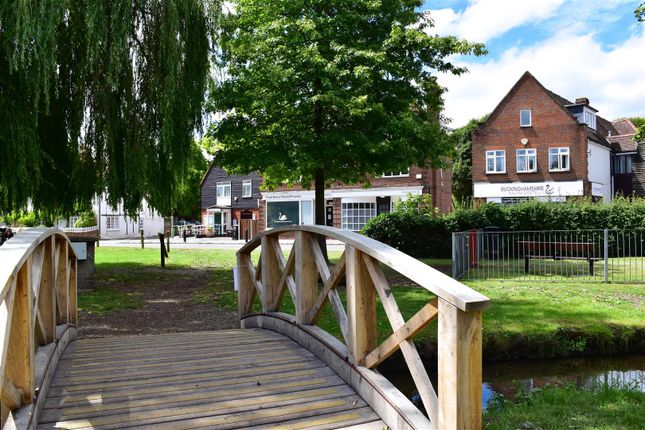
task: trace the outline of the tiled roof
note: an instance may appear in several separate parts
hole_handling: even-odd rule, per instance
[[[611,122],[616,130],[618,135],[626,135],[635,134],[637,131],[637,129],[633,123],[628,119],[624,118],[625,119],[621,119]]]
[[[613,149],[617,152],[635,152],[637,149],[637,144],[634,140],[634,134],[630,134],[628,135],[620,135],[612,136],[608,137],[608,140],[611,144]]]

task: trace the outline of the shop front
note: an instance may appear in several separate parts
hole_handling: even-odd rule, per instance
[[[530,200],[565,202],[568,197],[584,196],[584,188],[582,179],[577,181],[559,181],[539,182],[491,183],[477,183],[473,184],[474,190],[474,198],[484,200],[489,203],[512,204]]]
[[[214,208],[208,208],[206,212],[205,223],[208,235],[212,234],[218,236],[224,236],[231,227],[231,208],[220,208],[216,207]]]

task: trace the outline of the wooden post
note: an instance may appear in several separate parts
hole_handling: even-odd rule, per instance
[[[347,292],[348,338],[348,350],[350,362],[359,365],[363,364],[366,356],[377,346],[376,294],[373,282],[363,262],[362,252],[350,246],[346,246],[345,252],[346,262]]]
[[[140,235],[141,249],[144,249],[144,232],[142,228],[140,231]]]
[[[18,273],[15,293],[11,325],[7,347],[7,353],[4,370],[4,384],[12,383],[18,393],[22,395],[20,400],[23,405],[32,403],[34,398],[35,372],[34,360],[35,352],[33,337],[32,315],[31,315],[33,299],[32,295],[30,267],[32,262],[30,257]]]
[[[161,263],[161,267],[165,269],[165,260],[168,256],[168,255],[165,248],[164,239],[164,234],[162,233],[158,233],[158,237],[160,241],[160,251]]]
[[[464,312],[443,299],[439,299],[438,355],[439,407],[438,430],[481,429],[482,425],[482,311]]]
[[[278,241],[278,238],[265,236],[261,238],[261,282],[263,286],[263,293],[262,302],[263,312],[273,312],[277,310],[278,306],[276,298],[279,294],[279,283],[281,279],[281,274],[278,256],[276,256],[274,248],[274,242]]]
[[[38,311],[43,321],[45,332],[45,339],[46,343],[53,342],[55,337],[56,316],[55,305],[55,281],[56,277],[55,258],[55,237],[49,237],[42,246],[46,248],[43,263],[38,302]]]
[[[55,252],[57,253],[56,282],[56,291],[57,315],[57,324],[67,323],[69,321],[68,298],[67,268],[68,254],[68,245],[66,240],[59,238],[56,241]]]
[[[166,250],[169,254],[170,250],[170,233],[168,233],[168,235],[166,237]]]
[[[298,324],[310,324],[308,317],[309,311],[315,303],[318,293],[318,273],[310,240],[312,235],[302,231],[297,231],[294,245],[295,257],[295,268],[297,297],[295,298],[296,320]]]
[[[238,290],[238,316],[241,318],[251,313],[253,304],[254,293],[255,289],[253,283],[254,282],[252,278],[246,263],[246,259],[250,258],[248,255],[238,254],[237,259],[237,266],[235,269],[234,277]]]

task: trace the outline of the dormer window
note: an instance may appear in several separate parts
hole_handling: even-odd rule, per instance
[[[585,107],[583,111],[583,120],[582,122],[586,124],[591,128],[595,130],[596,128],[596,114],[592,111],[589,109]]]
[[[520,110],[520,126],[523,127],[531,127],[531,110],[527,109],[523,109],[525,110]]]
[[[578,104],[572,105],[567,106],[572,114],[573,114],[580,123],[584,123],[592,129],[596,130],[596,114],[594,109],[588,106],[588,100],[585,105]],[[582,100],[587,100],[585,99],[579,99]]]

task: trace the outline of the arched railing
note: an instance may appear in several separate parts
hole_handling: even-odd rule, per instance
[[[320,226],[295,226],[270,230],[256,237],[238,252],[238,265],[235,271],[236,286],[239,291],[239,313],[243,327],[263,327],[283,332],[314,352],[354,387],[391,428],[472,429],[481,428],[482,400],[481,394],[482,370],[482,311],[490,305],[489,299],[455,280],[411,257],[384,244],[356,233]],[[380,264],[388,266],[437,296],[406,321],[402,315]],[[397,390],[373,369],[398,349],[401,350],[428,415],[424,416]],[[430,380],[412,339],[414,335],[437,317],[438,321],[438,395]],[[315,326],[323,307],[329,302],[338,322],[344,343]],[[345,249],[338,263],[330,267],[319,244],[320,236],[343,242]],[[392,329],[392,334],[377,346],[376,296],[379,297]],[[287,234],[296,238],[288,258],[284,256],[278,237]],[[287,290],[295,307],[295,316],[279,312],[283,297]],[[343,280],[346,287],[346,308],[336,288]],[[250,254],[260,246],[261,251],[258,263],[254,265]],[[253,312],[253,304],[257,295],[260,300],[262,312]]]
[[[0,247],[0,412],[2,428],[35,428],[38,416],[44,404],[44,396],[52,377],[59,358],[69,341],[75,338],[77,318],[76,293],[76,277],[77,263],[76,256],[67,237],[57,229],[27,229],[19,232]]]

